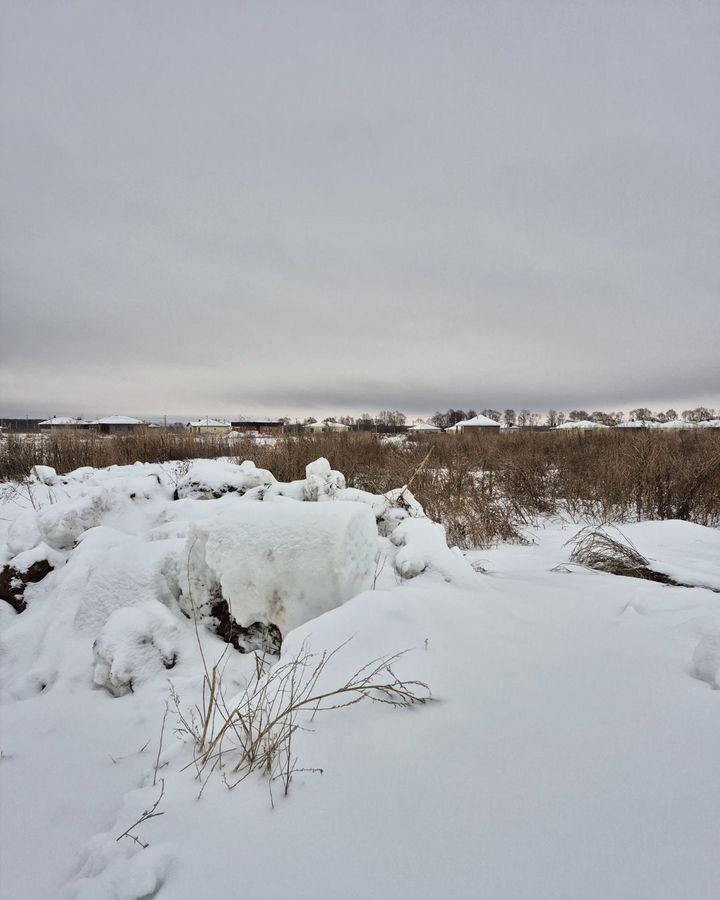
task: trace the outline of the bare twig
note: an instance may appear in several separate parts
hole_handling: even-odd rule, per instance
[[[160,793],[154,804],[149,810],[145,810],[135,823],[134,823],[124,832],[116,838],[116,843],[126,836],[144,849],[148,847],[149,843],[142,840],[139,835],[133,833],[134,829],[150,820],[150,819],[164,815],[164,811],[158,812],[156,811],[164,795],[165,787],[165,780],[160,779],[161,787]]]

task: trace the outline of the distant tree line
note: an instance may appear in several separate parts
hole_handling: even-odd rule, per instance
[[[621,424],[626,419],[624,411],[613,411],[573,409],[568,412],[550,409],[544,414],[525,409],[517,411],[509,408],[502,411],[494,409],[482,409],[481,414],[499,423],[511,426],[535,428],[540,427],[554,428],[566,422],[590,421],[609,426]],[[325,417],[322,421],[341,423],[360,430],[377,430],[389,431],[406,428],[407,416],[402,411],[385,409],[375,415],[365,412],[356,417],[346,415]],[[679,415],[674,409],[653,412],[649,408],[639,407],[629,411],[628,417],[629,421],[642,421],[663,423],[680,419],[694,423],[720,417],[720,411],[702,406],[685,410]],[[437,427],[446,428],[479,415],[475,409],[450,408],[445,412],[437,411],[425,421]],[[306,417],[299,424],[313,424],[318,420],[313,417]],[[289,425],[294,421],[285,416],[281,421]]]

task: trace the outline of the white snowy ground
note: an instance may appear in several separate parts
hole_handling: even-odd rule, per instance
[[[169,678],[185,703],[196,702],[202,674],[193,630],[173,592],[173,554],[182,559],[189,540],[213,540],[210,511],[248,503],[235,494],[209,501],[171,499],[172,483],[157,484],[138,508],[137,490],[157,467],[130,467],[93,478],[110,497],[100,511],[74,483],[35,486],[31,513],[24,496],[7,496],[0,510],[0,564],[38,537],[54,540],[53,552],[71,560],[25,593],[29,609],[19,615],[1,601],[0,896],[4,900],[111,900],[230,898],[491,898],[715,900],[720,881],[720,689],[720,592],[720,531],[680,522],[642,522],[621,529],[660,571],[707,587],[674,587],[572,567],[566,542],[581,526],[557,522],[527,532],[534,543],[469,554],[486,572],[478,575],[423,535],[377,540],[388,561],[374,572],[372,588],[296,628],[285,640],[282,659],[291,659],[305,641],[320,652],[351,638],[324,673],[323,685],[333,687],[371,658],[412,647],[396,666],[399,675],[428,682],[436,702],[404,711],[367,703],[319,715],[295,740],[300,766],[323,768],[323,774],[296,774],[287,798],[275,787],[273,807],[266,778],[254,774],[232,791],[212,776],[202,796],[190,768],[191,747],[174,738],[171,713],[158,773],[166,785],[158,816],[137,829],[147,848],[117,838],[159,797],[153,778]],[[172,670],[137,659],[135,691],[116,697],[94,682],[93,642],[107,615],[131,602],[130,629],[138,610],[169,612],[150,625],[176,648],[179,662]],[[327,473],[287,489],[286,495],[353,500]],[[241,688],[253,665],[253,656],[231,652],[226,689]],[[202,629],[206,657],[217,658],[226,646]],[[119,478],[140,479],[130,502]],[[123,649],[120,624],[108,634]]]

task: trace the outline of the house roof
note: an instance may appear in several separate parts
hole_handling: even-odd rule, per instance
[[[187,424],[192,427],[230,427],[230,422],[223,420],[214,419],[208,417],[194,421],[191,421]]]
[[[448,428],[447,431],[459,431],[466,427],[499,427],[500,423],[486,416],[479,414],[472,418],[465,420],[463,420]]]
[[[412,426],[407,430],[415,432],[424,431],[440,432],[442,430],[436,426],[424,423],[419,423]]]
[[[254,425],[278,425],[282,424],[280,420],[264,417],[258,417],[254,418],[250,417],[242,417],[232,422],[233,425],[241,425],[245,424]]]
[[[112,415],[89,422],[92,425],[139,425],[144,424],[142,420],[132,417],[121,415]]]
[[[79,425],[88,424],[88,423],[76,417],[64,416],[54,416],[54,417],[39,422],[38,425],[54,425],[58,426],[65,425]]]
[[[572,421],[566,422],[561,425],[557,426],[555,430],[586,429],[600,429],[607,428],[610,426],[588,420],[581,420],[579,421]]]
[[[323,429],[325,428],[337,430],[346,430],[350,427],[342,423],[335,422],[321,421],[323,422],[310,423],[306,427],[314,429]]]

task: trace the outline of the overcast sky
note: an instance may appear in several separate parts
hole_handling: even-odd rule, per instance
[[[720,404],[720,2],[689,0],[423,2],[159,0],[3,0],[0,27],[1,107],[0,414],[341,414],[392,407],[420,415],[448,406],[611,409]]]

